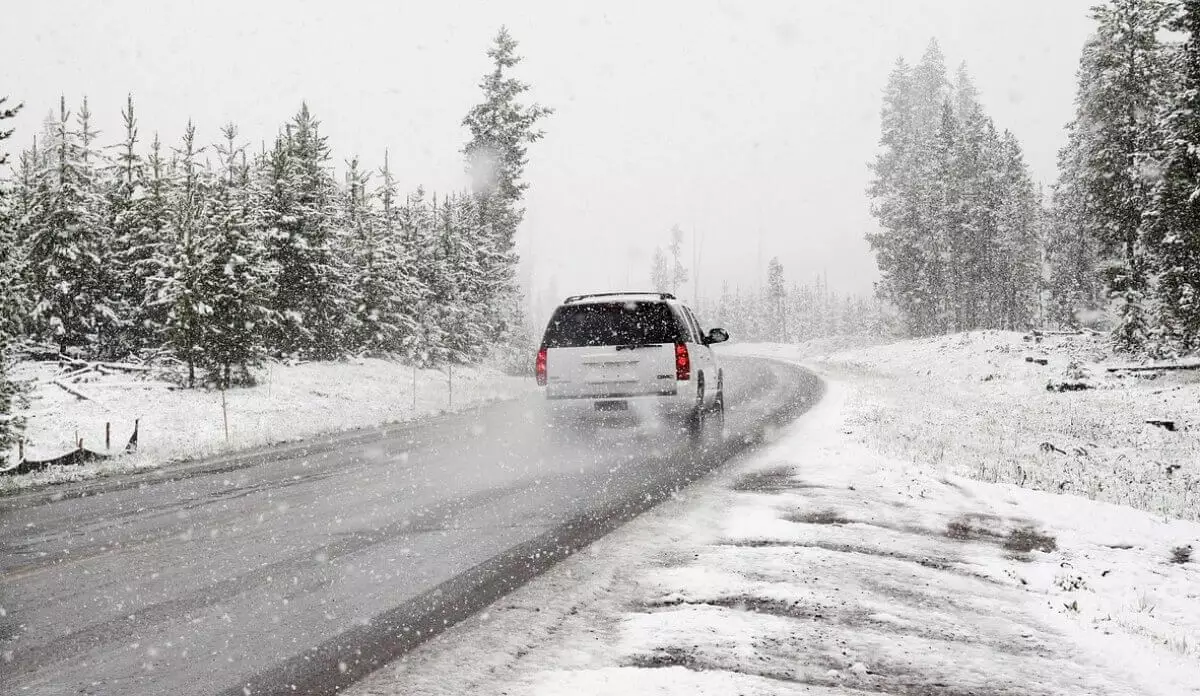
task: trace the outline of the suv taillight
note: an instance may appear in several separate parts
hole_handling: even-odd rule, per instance
[[[685,343],[676,343],[675,348],[676,380],[685,381],[690,379],[690,358],[687,347]]]
[[[535,368],[537,384],[544,387],[547,383],[547,354],[548,352],[546,347],[541,347],[537,355]]]

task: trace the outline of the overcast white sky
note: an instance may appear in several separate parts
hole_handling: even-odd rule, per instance
[[[458,2],[255,0],[148,1],[21,0],[0,25],[0,65],[7,66],[0,92],[26,103],[13,149],[26,144],[61,92],[73,103],[86,94],[106,139],[117,139],[125,93],[133,92],[146,138],[156,129],[173,142],[191,116],[203,140],[215,143],[221,123],[238,122],[246,141],[268,140],[305,99],[322,122],[340,163],[354,153],[376,167],[387,147],[404,186],[445,190],[463,187],[460,118],[478,98],[477,82],[489,66],[484,52],[499,25],[508,24],[525,58],[518,74],[533,85],[533,97],[558,111],[545,125],[546,139],[532,148],[526,221],[520,242],[540,288],[554,282],[558,294],[620,286],[648,287],[650,256],[675,222],[704,236],[702,279],[714,295],[724,278],[747,287],[758,282],[758,259],[779,255],[790,278],[807,280],[824,270],[835,290],[869,293],[876,271],[863,235],[874,226],[864,193],[877,140],[881,89],[897,56],[916,61],[932,36],[940,41],[951,69],[965,59],[997,124],[1018,134],[1036,177],[1049,184],[1072,104],[1078,52],[1090,28],[1087,0],[902,0],[755,1]]]

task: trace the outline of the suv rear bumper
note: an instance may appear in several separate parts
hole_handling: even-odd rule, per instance
[[[548,415],[556,419],[602,420],[627,419],[677,418],[691,414],[696,404],[696,397],[688,382],[680,382],[674,392],[655,395],[626,395],[615,393],[584,397],[570,397],[546,395],[545,406]]]

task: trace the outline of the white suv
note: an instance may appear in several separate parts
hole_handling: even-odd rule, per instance
[[[545,387],[545,394],[552,417],[593,415],[610,416],[627,411],[651,413],[684,422],[693,433],[702,433],[708,414],[724,415],[724,374],[711,345],[728,340],[728,334],[721,328],[703,332],[692,311],[668,293],[607,293],[569,297],[555,310],[546,329],[536,361],[537,384]]]

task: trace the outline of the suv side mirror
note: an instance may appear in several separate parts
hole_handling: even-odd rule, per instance
[[[704,339],[704,344],[709,345],[724,342],[729,340],[729,335],[724,329],[718,328],[712,328]]]

